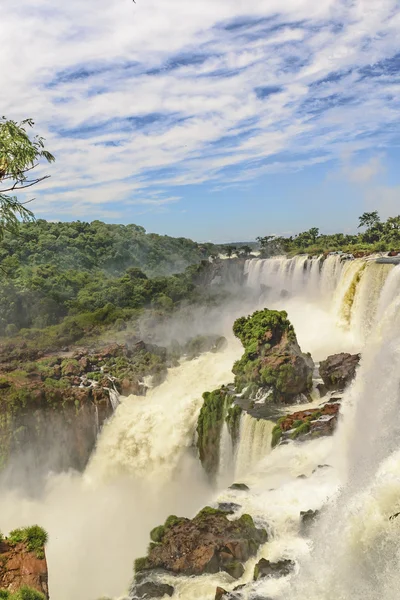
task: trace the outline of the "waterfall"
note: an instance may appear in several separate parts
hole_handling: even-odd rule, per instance
[[[146,396],[130,396],[122,400],[112,419],[105,424],[94,455],[88,469],[89,476],[111,478],[118,474],[128,474],[158,486],[169,481],[192,446],[199,412],[203,402],[202,395],[204,391],[216,389],[230,379],[232,365],[240,347],[235,344],[222,354],[216,355],[212,353],[204,354],[195,360],[183,362],[180,366],[169,370],[166,381],[159,386],[149,390]]]
[[[343,422],[336,436],[336,442],[333,452],[345,453],[345,480],[340,494],[328,509],[314,535],[314,549],[309,558],[303,561],[298,581],[294,581],[294,588],[289,597],[295,600],[302,600],[305,596],[311,600],[344,598],[396,600],[400,583],[399,526],[398,519],[391,520],[391,516],[400,510],[400,312],[400,297],[392,296],[392,303],[388,289],[395,289],[394,281],[399,275],[392,272],[386,286],[382,289],[381,300],[385,299],[386,307],[381,319],[375,324],[354,385],[347,394]]]
[[[262,419],[256,419],[252,417],[247,413],[243,413],[241,417],[238,448],[236,452],[235,467],[235,477],[236,479],[247,475],[261,459],[271,452],[272,430],[274,426],[273,422]]]
[[[217,478],[218,487],[222,488],[227,486],[231,483],[234,471],[234,454],[233,443],[226,421],[224,422],[221,433],[219,455],[219,466]]]
[[[120,403],[120,398],[119,394],[116,389],[113,387],[108,389],[111,404],[113,411],[114,412],[115,412]]]

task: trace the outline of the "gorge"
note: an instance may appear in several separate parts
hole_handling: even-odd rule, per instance
[[[95,447],[83,472],[62,469],[47,473],[33,493],[27,493],[22,482],[1,481],[0,509],[3,532],[38,522],[50,533],[47,549],[50,597],[54,600],[135,597],[141,577],[132,588],[133,561],[145,556],[151,532],[171,515],[193,519],[206,505],[224,514],[207,516],[204,527],[210,526],[207,519],[225,519],[233,523],[250,515],[256,529],[266,533],[246,556],[232,555],[244,568],[237,570],[212,569],[202,574],[171,572],[156,567],[145,576],[180,600],[214,599],[217,587],[221,597],[248,600],[372,600],[397,598],[399,580],[398,557],[399,519],[391,519],[400,509],[400,458],[398,449],[400,369],[400,266],[396,259],[380,255],[360,258],[338,253],[329,256],[235,260],[221,260],[209,286],[223,286],[227,294],[222,302],[203,311],[197,306],[166,322],[155,334],[155,343],[211,332],[226,338],[227,344],[212,352],[201,352],[190,361],[182,357],[168,368],[165,379],[141,395],[123,396],[100,430]],[[231,331],[235,321],[266,308],[285,313],[295,332],[297,354],[307,365],[305,386],[272,398],[270,389],[281,387],[269,377],[248,392],[248,381],[241,381],[237,366],[244,348]],[[198,456],[199,435],[198,420],[205,400],[202,394],[225,390],[215,401],[219,417],[212,444],[203,447],[206,453],[213,447],[212,478],[203,469]],[[319,364],[339,352],[362,356],[352,360],[352,375],[331,388]],[[59,451],[60,438],[46,439],[48,454]],[[333,427],[320,436],[314,423],[331,423]],[[318,511],[310,526],[304,527],[304,513]],[[271,337],[263,359],[281,342]],[[256,351],[244,345],[251,361]],[[271,564],[281,565],[271,577]]]

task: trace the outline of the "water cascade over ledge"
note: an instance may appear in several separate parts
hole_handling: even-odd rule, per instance
[[[128,592],[133,560],[146,553],[150,531],[172,513],[191,518],[202,506],[229,503],[236,507],[234,518],[248,512],[258,526],[267,528],[269,540],[245,566],[245,573],[236,582],[226,573],[207,574],[200,577],[177,577],[162,574],[162,581],[174,586],[176,600],[213,600],[217,586],[230,591],[243,584],[241,599],[306,600],[397,600],[400,583],[400,518],[391,519],[400,509],[400,267],[370,259],[355,259],[337,254],[324,257],[249,259],[244,266],[246,299],[241,307],[221,306],[221,322],[265,307],[288,311],[304,352],[310,351],[316,362],[337,351],[361,351],[362,357],[355,381],[343,394],[340,423],[333,437],[271,446],[274,419],[257,419],[244,412],[240,416],[237,440],[233,440],[225,421],[219,438],[219,464],[216,486],[211,486],[201,468],[195,444],[196,423],[202,404],[202,394],[233,382],[232,365],[243,352],[237,340],[230,338],[227,349],[218,354],[208,353],[169,370],[167,380],[144,396],[121,397],[113,416],[99,434],[97,447],[84,474],[50,475],[41,498],[22,498],[17,491],[1,491],[0,506],[4,531],[36,521],[41,523],[50,533],[48,552],[51,600],[90,600],[106,596],[116,598]],[[289,576],[253,581],[254,566],[261,557],[273,561],[288,559],[295,561],[295,569]],[[301,529],[300,512],[321,510],[320,517],[307,536]],[[245,483],[249,490],[229,489],[233,482]]]

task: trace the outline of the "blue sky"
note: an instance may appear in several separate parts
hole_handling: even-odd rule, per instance
[[[379,209],[383,217],[400,213],[399,143],[400,139],[400,6],[398,1],[340,0],[201,0],[136,0],[68,0],[4,0],[0,25],[2,43],[0,100],[3,114],[16,120],[32,116],[58,162],[45,169],[52,177],[35,190],[35,214],[56,221],[77,219],[140,224],[150,231],[214,241],[250,240],[268,233],[294,233],[316,225],[326,232],[356,230],[357,218],[364,210]]]

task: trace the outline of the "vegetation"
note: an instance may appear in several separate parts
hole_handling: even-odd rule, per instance
[[[88,330],[113,324],[120,331],[125,331],[128,321],[137,317],[144,306],[161,313],[169,313],[180,302],[200,299],[202,293],[194,287],[210,263],[204,259],[210,255],[210,247],[181,238],[177,239],[146,233],[144,229],[135,225],[107,225],[98,221],[91,223],[50,223],[39,221],[21,225],[18,239],[8,234],[0,244],[0,263],[3,273],[0,283],[0,336],[14,337],[19,332],[27,339],[41,339],[44,328],[49,328],[45,335],[50,341],[60,339],[64,345],[80,340]]]
[[[15,196],[6,195],[7,191],[11,193],[32,187],[49,176],[35,177],[32,173],[39,165],[42,159],[50,163],[54,161],[54,157],[44,146],[44,139],[37,135],[30,138],[27,129],[33,127],[34,123],[31,118],[18,123],[11,120],[6,120],[4,116],[0,121],[0,240],[4,237],[5,232],[9,232],[14,237],[18,231],[19,219],[26,223],[34,220],[33,214],[26,206],[27,202],[19,202]]]
[[[36,553],[37,558],[42,559],[44,558],[44,548],[48,540],[48,535],[46,531],[38,525],[16,529],[10,532],[7,540],[10,544],[25,543],[27,547],[28,551]]]
[[[45,596],[41,593],[34,589],[26,586],[24,586],[17,590],[16,592],[12,593],[7,590],[0,590],[0,600],[45,600]]]
[[[301,253],[316,254],[322,254],[330,252],[340,251],[357,255],[361,255],[373,252],[388,251],[400,251],[400,216],[390,217],[386,222],[382,222],[377,211],[363,213],[359,218],[359,227],[364,229],[358,234],[346,234],[340,233],[329,235],[321,234],[317,227],[313,227],[309,230],[290,237],[268,236],[257,238],[261,248],[262,255],[266,257],[281,254],[297,254]]]
[[[204,402],[199,415],[197,427],[197,443],[200,459],[204,469],[213,478],[216,474],[219,462],[219,445],[222,426],[228,410],[227,401],[229,402],[226,389],[222,388],[209,392],[205,392],[203,395]]]

